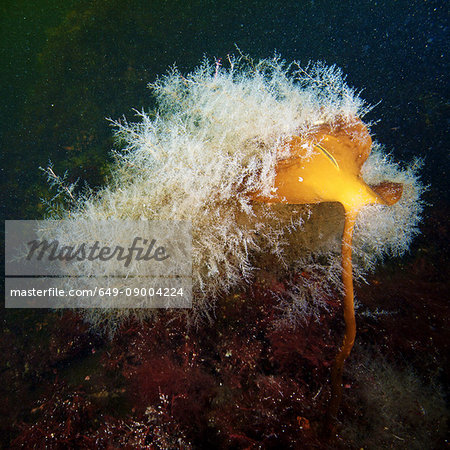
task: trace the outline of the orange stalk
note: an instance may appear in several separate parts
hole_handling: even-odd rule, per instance
[[[352,265],[352,239],[354,226],[358,210],[353,210],[345,213],[345,221],[342,242],[342,279],[344,287],[344,293],[343,306],[345,325],[345,333],[343,342],[340,350],[336,357],[331,376],[331,396],[328,413],[328,421],[331,426],[335,420],[337,415],[342,397],[342,379],[344,363],[351,351],[356,337],[356,325],[354,307],[354,295]]]

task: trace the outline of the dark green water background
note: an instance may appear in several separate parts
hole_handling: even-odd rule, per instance
[[[424,178],[433,185],[428,197],[441,201],[448,189],[448,146],[446,135],[448,124],[448,22],[447,9],[444,1],[231,1],[90,1],[68,0],[2,1],[0,13],[0,82],[1,96],[0,117],[2,204],[2,219],[25,219],[41,217],[45,210],[39,198],[48,195],[46,180],[38,168],[53,160],[57,172],[68,170],[70,180],[80,179],[95,187],[103,182],[112,145],[112,131],[105,117],[118,118],[123,115],[133,120],[132,108],[148,110],[152,105],[146,85],[174,63],[184,72],[192,70],[204,55],[225,59],[227,54],[235,51],[235,43],[244,52],[255,58],[272,56],[275,50],[288,60],[296,59],[305,65],[312,59],[340,66],[347,75],[350,84],[363,91],[362,96],[371,104],[380,102],[367,119],[380,121],[374,130],[378,139],[392,149],[397,158],[407,160],[419,154],[426,158]]]

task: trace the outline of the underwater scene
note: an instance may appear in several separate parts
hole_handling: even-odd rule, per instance
[[[449,11],[446,2],[418,0],[361,1],[173,0],[35,0],[4,0],[0,6],[0,90],[2,260],[4,303],[1,308],[0,449],[443,449],[449,447],[449,178]],[[37,219],[43,244],[38,262],[50,247],[49,261],[58,260],[59,268],[30,272],[10,254],[12,235]],[[55,293],[48,283],[58,280],[67,292],[73,282],[92,295],[45,303],[34,299],[36,285]],[[155,237],[145,251],[144,226]],[[164,301],[145,301],[156,292]],[[163,290],[155,283],[171,279]],[[174,245],[156,247],[161,239]],[[160,292],[173,292],[169,301]],[[84,245],[95,242],[89,254]]]

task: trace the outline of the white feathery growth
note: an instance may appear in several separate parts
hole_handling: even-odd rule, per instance
[[[347,85],[340,69],[320,63],[310,65],[304,69],[297,63],[287,64],[277,56],[255,62],[243,56],[230,59],[228,68],[206,60],[192,73],[184,76],[175,68],[149,86],[158,108],[150,113],[137,112],[138,122],[116,121],[116,137],[124,147],[118,154],[110,185],[79,200],[77,206],[70,211],[71,220],[114,218],[136,220],[187,220],[193,224],[193,248],[194,310],[199,313],[210,310],[218,295],[248,281],[270,253],[278,261],[276,271],[304,270],[316,274],[310,284],[293,286],[291,295],[280,303],[301,317],[322,304],[321,293],[332,287],[340,289],[340,249],[343,226],[343,209],[337,204],[302,206],[251,202],[249,194],[257,191],[269,196],[274,194],[275,165],[290,151],[285,144],[294,135],[306,138],[314,133],[321,123],[333,123],[363,116],[370,109],[354,90]],[[420,195],[423,190],[417,175],[418,164],[404,170],[388,156],[377,142],[361,173],[369,185],[385,180],[404,183],[403,197],[392,207],[374,206],[363,207],[358,217],[354,239],[355,275],[361,276],[387,255],[399,255],[405,251],[416,233],[422,207]],[[101,320],[94,314],[107,315],[114,321],[120,320],[127,312],[105,310],[91,314],[90,320]]]

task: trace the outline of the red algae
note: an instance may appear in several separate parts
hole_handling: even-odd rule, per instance
[[[246,290],[232,293],[218,302],[214,325],[204,324],[188,329],[184,320],[171,312],[162,313],[149,322],[139,323],[130,320],[122,325],[111,341],[102,340],[86,330],[75,314],[70,313],[60,318],[47,314],[35,321],[34,330],[43,342],[39,352],[17,330],[11,329],[0,345],[11,367],[4,367],[10,390],[2,389],[2,429],[4,444],[10,447],[50,445],[54,448],[239,448],[351,448],[358,445],[357,432],[350,433],[347,426],[369,427],[361,405],[361,374],[352,372],[366,352],[363,347],[368,346],[387,363],[404,368],[412,367],[422,380],[448,383],[443,370],[437,381],[435,375],[447,362],[445,354],[448,349],[448,310],[443,261],[438,249],[444,245],[445,232],[439,244],[437,237],[431,245],[426,238],[438,228],[439,220],[434,215],[417,246],[414,257],[405,260],[400,268],[387,266],[373,275],[370,286],[357,286],[356,291],[358,302],[357,321],[360,334],[348,368],[344,373],[344,405],[335,437],[329,441],[324,434],[331,367],[337,346],[336,336],[343,333],[339,293],[329,293],[327,312],[296,327],[274,326],[279,313],[276,295],[283,295],[287,281],[265,273],[259,274],[255,283]],[[418,423],[417,435],[421,433],[438,447],[440,435],[434,435],[429,412],[410,419]]]

